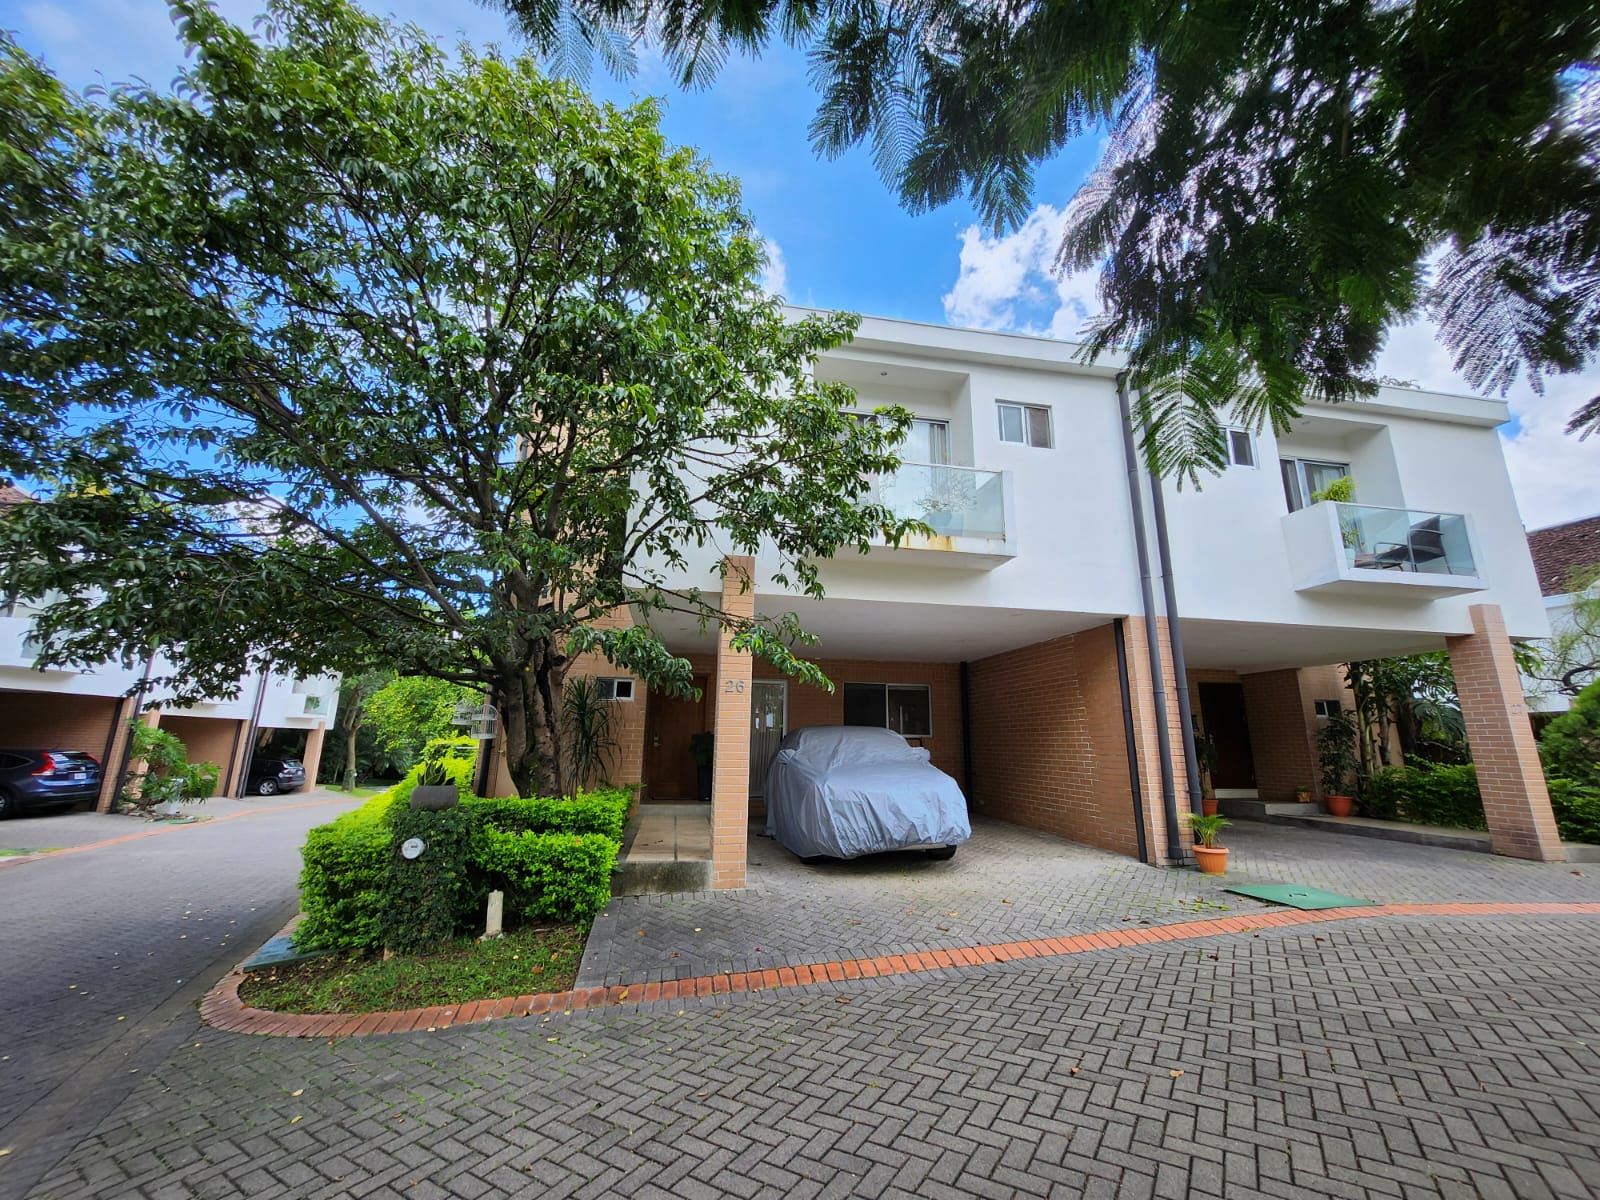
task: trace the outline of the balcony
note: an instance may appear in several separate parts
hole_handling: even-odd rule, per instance
[[[1296,590],[1421,600],[1483,590],[1466,516],[1324,501],[1283,517],[1283,530]]]
[[[892,554],[899,558],[958,567],[989,568],[1015,557],[1009,473],[958,466],[903,462],[896,472],[875,478],[870,497],[900,517],[915,519],[932,528],[933,534],[910,534],[897,546],[876,547],[873,553]]]
[[[41,646],[34,630],[33,616],[0,615],[0,667],[35,668]],[[78,673],[76,667],[49,667],[50,672],[70,674]]]

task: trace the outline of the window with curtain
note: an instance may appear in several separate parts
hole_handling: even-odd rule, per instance
[[[1283,459],[1280,464],[1287,503],[1290,512],[1298,511],[1312,503],[1311,497],[1338,479],[1351,474],[1350,464],[1329,461],[1298,459]]]

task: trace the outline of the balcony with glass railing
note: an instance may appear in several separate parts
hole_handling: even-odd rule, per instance
[[[1324,501],[1288,515],[1282,523],[1297,591],[1325,590],[1426,599],[1484,589],[1467,517],[1462,515],[1351,503]]]
[[[1009,473],[954,465],[905,462],[894,472],[874,479],[870,498],[900,517],[914,519],[929,527],[933,533],[910,534],[896,546],[883,549],[905,557],[962,566],[995,566],[1015,556]]]

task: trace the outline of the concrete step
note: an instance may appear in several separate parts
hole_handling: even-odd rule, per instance
[[[1269,802],[1253,798],[1218,798],[1219,811],[1227,816],[1246,819],[1263,820],[1270,816],[1282,815],[1289,816],[1309,813],[1315,814],[1322,810],[1314,804],[1293,802]]]
[[[701,891],[711,889],[711,862],[702,860],[647,860],[643,861],[622,861],[613,877],[612,886],[613,895],[623,896]]]

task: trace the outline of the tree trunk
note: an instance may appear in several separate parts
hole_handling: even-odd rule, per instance
[[[533,643],[522,671],[499,688],[502,710],[502,734],[509,773],[520,795],[563,796],[563,768],[559,727],[561,690],[566,661],[548,639]]]
[[[356,786],[357,762],[357,746],[359,726],[349,726],[346,731],[345,750],[344,790],[353,791]]]

